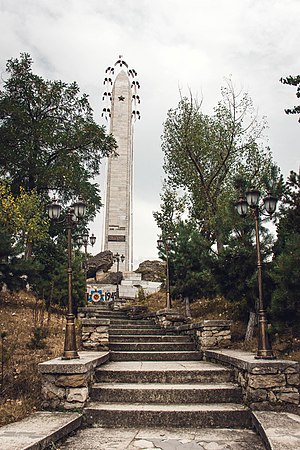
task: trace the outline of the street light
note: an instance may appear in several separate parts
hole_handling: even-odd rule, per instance
[[[263,210],[259,208],[260,191],[252,188],[246,192],[246,200],[242,195],[235,206],[240,216],[245,217],[249,206],[252,214],[255,220],[255,232],[256,238],[257,260],[258,282],[259,303],[258,312],[258,349],[255,358],[258,359],[275,359],[267,332],[267,325],[266,312],[263,299],[262,274],[262,267],[260,246],[259,227],[259,220],[260,214],[265,212],[270,216],[275,212],[277,204],[277,198],[273,196],[271,192],[268,192],[267,196],[263,200]]]
[[[87,230],[86,229],[82,235],[78,235],[76,239],[79,246],[79,247],[83,245],[84,245],[85,251],[85,256],[84,267],[86,283],[86,292],[87,302],[88,300],[89,295],[87,287],[88,270],[88,266],[87,249],[88,245],[94,246],[94,245],[96,241],[96,235],[95,237],[93,233],[91,234],[93,235],[89,236],[89,231]]]
[[[119,269],[119,264],[121,260],[122,264],[125,260],[125,256],[122,254],[123,255],[119,255],[119,253],[117,253],[113,255],[113,261],[117,263],[117,269],[116,271],[118,275]],[[117,275],[116,297],[118,300],[119,298],[119,280]]]
[[[170,288],[170,284],[169,263],[169,251],[170,251],[173,240],[171,237],[167,237],[165,240],[161,239],[157,240],[158,249],[159,248],[164,247],[166,256],[166,309],[171,309],[172,305],[171,303]]]
[[[96,241],[96,235],[95,237],[93,233],[91,234],[93,235],[89,236],[89,231],[87,230],[86,229],[82,235],[78,235],[76,240],[78,245],[81,246],[83,245],[85,249],[85,263],[86,277],[87,275],[87,249],[88,245],[91,245],[93,247]]]
[[[67,268],[68,280],[68,303],[67,308],[65,337],[64,350],[62,359],[75,359],[79,358],[76,344],[75,321],[75,317],[73,313],[72,286],[72,230],[77,221],[85,215],[87,206],[83,200],[80,197],[79,200],[70,207],[68,208],[65,217],[58,223],[66,223],[67,229],[68,264]],[[47,212],[50,218],[58,221],[60,216],[62,207],[54,198],[51,203],[47,205]]]

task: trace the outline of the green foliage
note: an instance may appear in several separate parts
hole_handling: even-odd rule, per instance
[[[10,186],[6,183],[0,181],[0,224],[13,236],[15,244],[22,250],[31,248],[31,244],[35,241],[43,240],[47,235],[49,228],[49,221],[45,214],[43,202],[35,190],[26,192],[24,188],[21,186],[18,194],[14,196],[11,191]],[[27,251],[25,253],[25,257],[30,256]]]
[[[65,201],[70,201],[80,193],[90,202],[90,215],[101,205],[98,185],[90,181],[95,174],[99,174],[102,157],[111,154],[116,147],[114,137],[105,135],[105,130],[94,122],[92,112],[87,95],[80,96],[79,86],[74,82],[70,84],[59,81],[48,81],[32,72],[32,60],[29,54],[21,54],[19,59],[10,59],[7,63],[6,70],[8,77],[4,82],[3,88],[0,92],[0,176],[10,179],[13,193],[18,192],[20,186],[30,191],[34,190],[46,196],[49,189],[55,189]]]
[[[138,300],[141,302],[145,301],[146,298],[144,290],[141,286],[138,290]]]
[[[285,78],[281,78],[280,81],[281,83],[297,87],[296,93],[296,97],[299,98],[300,98],[300,75],[296,76],[289,76]],[[285,113],[288,114],[300,114],[300,105],[296,106],[295,106],[292,108],[285,109]],[[299,117],[298,122],[300,122],[300,118]]]
[[[33,289],[45,302],[47,309],[56,304],[66,308],[68,300],[67,256],[67,245],[65,236],[61,236],[55,241],[49,239],[37,246],[34,259],[35,263],[40,265],[40,269],[30,281]],[[82,270],[83,256],[79,251],[73,251],[72,266],[72,296],[75,314],[78,306],[83,306],[85,302],[85,292],[86,288],[85,281],[85,272]]]
[[[164,152],[164,168],[168,177],[168,184],[175,189],[181,188],[186,193],[189,203],[190,218],[196,221],[200,230],[206,233],[212,244],[217,243],[218,252],[222,251],[226,236],[231,233],[232,223],[232,216],[228,212],[228,205],[235,195],[234,180],[238,174],[248,181],[248,186],[252,185],[261,186],[263,178],[270,178],[275,169],[269,149],[263,148],[260,142],[265,125],[264,120],[258,121],[250,97],[245,93],[236,94],[230,79],[226,86],[221,89],[222,99],[214,110],[213,115],[209,116],[201,111],[201,106],[192,98],[182,98],[177,108],[169,111],[164,126],[164,130],[162,138],[162,148]]]
[[[27,345],[28,348],[33,349],[43,349],[47,346],[46,345],[45,339],[47,338],[49,334],[48,330],[44,327],[37,327],[33,329],[33,336],[32,336],[30,341]]]
[[[300,307],[300,174],[291,172],[287,180],[280,210],[280,219],[277,228],[278,237],[274,249],[275,257],[273,261],[273,268],[271,274],[275,287],[274,292],[272,297],[271,310],[275,328],[279,329],[285,326],[290,327],[295,335],[299,335]]]
[[[172,292],[173,296],[178,297],[187,297],[191,300],[202,297],[213,297],[216,293],[216,287],[212,271],[215,259],[214,255],[210,248],[210,244],[195,228],[192,223],[187,223],[181,222],[177,225],[176,232],[176,240],[174,246],[174,251],[171,256],[170,260],[171,264],[171,283],[173,287]]]
[[[299,327],[300,319],[300,236],[296,234],[286,242],[284,251],[276,257],[273,266],[272,277],[275,284],[275,289],[272,297],[271,312],[275,329],[281,329],[285,327],[289,327],[292,329],[294,336],[300,336],[300,331]]]

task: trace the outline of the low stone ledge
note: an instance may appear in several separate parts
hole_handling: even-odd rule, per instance
[[[271,360],[255,359],[255,354],[248,352],[239,350],[225,349],[221,349],[219,350],[208,350],[205,352],[205,356],[210,359],[215,359],[221,362],[231,365],[240,369],[247,370],[247,372],[255,374],[265,374],[278,373],[278,371],[282,371],[285,373],[299,373],[299,363],[295,361],[283,360],[276,360],[278,359]]]
[[[211,348],[229,347],[231,340],[231,321],[227,320],[204,320],[194,323],[184,324],[176,327],[176,331],[193,335],[199,350],[205,350]]]
[[[228,320],[203,320],[195,323],[191,323],[182,325],[177,328],[180,331],[182,331],[194,329],[202,329],[206,327],[211,328],[211,327],[216,328],[230,328],[232,323],[232,321]]]
[[[255,359],[255,354],[238,350],[233,350],[223,349],[221,350],[206,350],[204,355],[205,359],[210,360],[224,364],[233,368],[236,380],[242,389],[244,403],[251,407],[252,410],[283,409],[289,411],[300,411],[300,395],[299,391],[300,387],[299,363],[295,361],[283,360],[271,360]]]
[[[82,318],[80,322],[82,323],[80,324],[85,326],[87,325],[89,326],[94,325],[98,325],[109,326],[110,324],[110,319],[96,318]]]
[[[169,309],[165,308],[156,312],[154,316],[154,320],[163,328],[168,328],[177,327],[182,325],[190,321],[190,319],[183,315],[180,311],[173,309]]]
[[[51,374],[59,373],[60,374],[81,374],[86,373],[95,368],[103,364],[109,360],[109,352],[79,352],[80,359],[64,360],[61,357],[46,361],[38,364],[38,369],[40,373]]]
[[[99,365],[103,364],[109,360],[109,352],[79,352],[80,359],[64,360],[58,358],[38,364],[38,369],[42,376],[42,388],[41,390],[43,399],[42,408],[51,410],[60,409],[68,410],[81,409],[85,406],[89,398],[89,389],[95,378],[95,370]]]

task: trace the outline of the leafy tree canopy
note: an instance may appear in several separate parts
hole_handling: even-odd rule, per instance
[[[269,149],[263,147],[261,143],[262,134],[266,126],[264,119],[258,120],[249,95],[241,92],[236,94],[230,79],[226,86],[221,90],[222,98],[210,116],[201,112],[201,106],[193,97],[181,99],[177,108],[169,110],[164,126],[164,130],[162,138],[162,148],[164,152],[164,166],[168,179],[168,183],[175,188],[182,188],[188,195],[190,203],[190,214],[198,223],[199,227],[211,235],[211,240],[217,243],[218,251],[222,251],[225,234],[231,231],[231,219],[227,210],[229,200],[235,195],[234,181],[237,174],[248,180],[249,187],[253,185],[260,187],[263,179],[271,176],[275,166]]]
[[[54,189],[64,201],[69,201],[81,193],[93,206],[91,213],[101,205],[98,185],[90,181],[100,170],[101,159],[115,151],[116,143],[113,137],[105,133],[105,129],[94,122],[91,107],[86,94],[80,95],[79,87],[76,82],[69,84],[59,81],[44,80],[41,76],[34,74],[32,70],[33,62],[29,54],[23,53],[19,59],[11,59],[7,61],[6,70],[8,77],[4,82],[0,94],[0,176],[11,181],[13,193],[18,192],[20,185],[27,190],[36,189],[37,193],[47,196],[48,190]]]

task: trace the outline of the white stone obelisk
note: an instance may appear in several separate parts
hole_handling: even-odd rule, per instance
[[[115,254],[124,255],[125,258],[123,264],[120,260],[119,271],[133,271],[133,240],[132,231],[133,227],[132,223],[133,165],[133,122],[138,112],[133,108],[136,102],[135,93],[136,87],[135,82],[131,82],[128,75],[128,71],[125,71],[128,66],[124,61],[118,60],[122,62],[120,70],[113,83],[111,78],[105,78],[112,87],[112,92],[107,94],[111,103],[111,108],[104,109],[110,120],[110,132],[115,138],[118,146],[117,151],[119,156],[108,158],[105,212],[104,250],[110,250]],[[110,72],[114,73],[115,69],[109,68]],[[117,270],[114,266],[110,270]],[[125,66],[125,70],[121,68]]]

